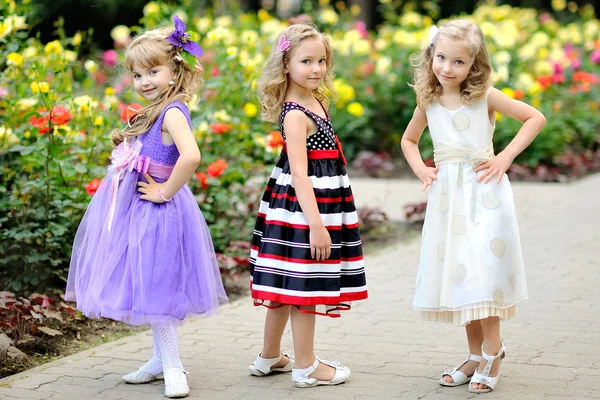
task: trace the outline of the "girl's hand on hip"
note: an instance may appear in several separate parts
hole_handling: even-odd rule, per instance
[[[474,170],[475,173],[484,170],[486,171],[478,177],[478,181],[484,181],[484,183],[488,183],[494,176],[498,176],[497,182],[498,184],[501,182],[504,175],[511,165],[514,160],[514,158],[502,152],[495,156],[491,160],[476,167]]]
[[[331,253],[331,238],[327,230],[323,224],[321,227],[314,229],[310,229],[310,235],[311,257],[317,261],[321,261],[326,259],[330,257]]]
[[[147,179],[148,183],[140,181],[138,183],[138,192],[142,193],[142,196],[140,196],[140,199],[148,201],[155,203],[164,203],[163,199],[160,196],[159,191],[162,185],[163,184],[157,183],[149,174],[142,175]]]
[[[425,191],[427,187],[431,186],[434,180],[437,180],[437,174],[439,171],[439,167],[431,168],[433,167],[425,167],[420,170],[416,171],[416,175],[423,184],[422,190]]]

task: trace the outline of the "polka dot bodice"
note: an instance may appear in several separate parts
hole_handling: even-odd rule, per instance
[[[146,133],[140,136],[140,140],[143,146],[140,154],[147,156],[153,160],[153,161],[169,165],[174,165],[177,161],[179,157],[179,153],[175,144],[167,145],[163,144],[162,137],[162,127],[164,116],[168,109],[173,108],[177,108],[184,114],[191,130],[191,121],[188,108],[182,101],[174,101],[166,106],[154,123]]]
[[[284,120],[287,113],[292,110],[299,110],[303,112],[317,124],[317,132],[307,137],[307,150],[330,150],[337,149],[336,144],[336,138],[330,118],[323,118],[306,108],[294,102],[287,102],[283,104],[280,116],[280,130],[284,141],[286,141],[286,137],[284,129]],[[325,113],[324,108],[323,111]]]

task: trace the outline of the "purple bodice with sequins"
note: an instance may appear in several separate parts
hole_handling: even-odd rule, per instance
[[[191,121],[188,108],[182,101],[176,101],[166,106],[147,133],[141,135],[139,139],[143,145],[140,154],[148,157],[152,159],[152,161],[169,165],[173,165],[178,161],[179,153],[175,144],[167,145],[163,144],[161,130],[164,116],[168,109],[173,108],[178,108],[184,114],[191,130]]]

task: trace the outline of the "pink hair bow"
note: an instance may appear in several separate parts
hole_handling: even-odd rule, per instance
[[[284,51],[288,49],[290,47],[291,43],[292,42],[288,41],[285,35],[281,35],[283,36],[281,37],[278,46],[277,44],[277,49],[283,52]]]

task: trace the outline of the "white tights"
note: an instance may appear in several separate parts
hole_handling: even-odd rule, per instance
[[[169,322],[168,323],[152,324],[154,350],[152,358],[139,369],[153,375],[157,375],[168,369],[175,368],[183,370],[184,369],[179,356],[178,345],[177,328],[175,323]]]

